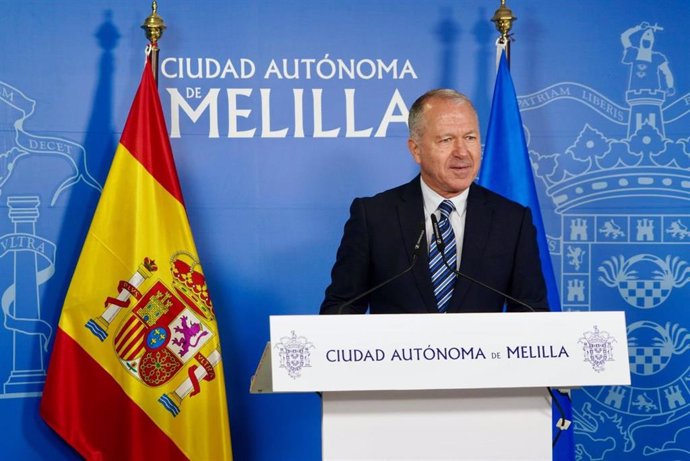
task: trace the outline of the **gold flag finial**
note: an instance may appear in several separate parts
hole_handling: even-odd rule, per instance
[[[154,78],[158,82],[158,58],[159,52],[158,41],[161,37],[166,26],[163,20],[157,13],[157,1],[153,0],[152,5],[152,12],[145,20],[144,24],[141,26],[145,31],[146,36],[150,43],[148,48],[150,52],[149,57],[152,67]]]
[[[507,43],[509,39],[509,34],[512,27],[512,22],[518,19],[513,14],[512,10],[505,5],[505,0],[501,0],[501,5],[495,12],[491,20],[495,25],[501,36],[499,40],[503,43]]]
[[[512,10],[505,5],[505,0],[501,0],[501,5],[495,12],[491,20],[495,25],[501,36],[496,40],[496,49],[497,53],[496,58],[497,69],[501,53],[505,50],[505,56],[509,67],[510,64],[510,51],[511,37],[510,32],[512,28],[512,22],[518,19],[513,14]]]
[[[153,0],[152,5],[152,12],[145,20],[141,28],[145,30],[145,34],[153,49],[158,49],[158,41],[162,35],[166,27],[164,22],[157,12],[157,1]]]

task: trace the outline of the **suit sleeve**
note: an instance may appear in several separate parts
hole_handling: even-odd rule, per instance
[[[516,248],[515,263],[510,288],[511,296],[526,303],[538,311],[548,311],[547,290],[542,270],[535,226],[533,224],[530,208],[525,208],[520,225]],[[508,300],[507,311],[524,311],[528,309]]]
[[[370,255],[366,213],[363,199],[357,198],[352,203],[350,209],[350,216],[345,225],[342,239],[337,254],[335,263],[331,272],[331,283],[326,290],[325,297],[320,309],[320,314],[365,314],[368,308],[368,298],[364,298],[343,308],[343,304],[364,292],[369,288],[370,280]]]

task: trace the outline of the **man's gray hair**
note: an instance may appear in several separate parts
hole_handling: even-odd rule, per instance
[[[476,116],[476,111],[470,99],[465,95],[453,89],[440,88],[431,90],[425,93],[416,100],[411,106],[408,117],[408,125],[410,138],[417,140],[422,133],[424,119],[423,118],[425,105],[431,98],[436,98],[454,101],[458,104],[469,104]]]

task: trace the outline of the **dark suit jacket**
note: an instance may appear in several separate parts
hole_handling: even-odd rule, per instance
[[[346,308],[339,307],[368,289],[401,272],[411,264],[414,246],[423,226],[424,219],[423,200],[419,176],[409,183],[368,198],[358,198],[353,201],[332,272],[332,283],[327,289],[321,308],[321,314],[348,313],[365,313],[368,308],[371,313],[437,313],[428,265],[428,246],[425,239],[413,270]],[[473,183],[470,189],[467,201],[465,232],[461,248],[462,256],[460,271],[539,310],[548,310],[545,282],[541,270],[535,228],[532,223],[531,210]],[[506,298],[465,279],[458,277],[448,309],[448,313],[467,312],[501,312]],[[508,301],[508,310],[523,311],[528,309]]]

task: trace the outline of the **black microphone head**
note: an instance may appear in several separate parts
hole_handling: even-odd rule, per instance
[[[443,253],[445,248],[445,243],[443,240],[437,218],[435,213],[431,213],[431,219],[434,239],[439,250],[439,252]]]
[[[420,229],[420,233],[416,241],[413,252],[413,256],[417,256],[422,246],[422,242],[425,240],[424,238],[426,234],[426,229],[425,222],[421,220]]]

